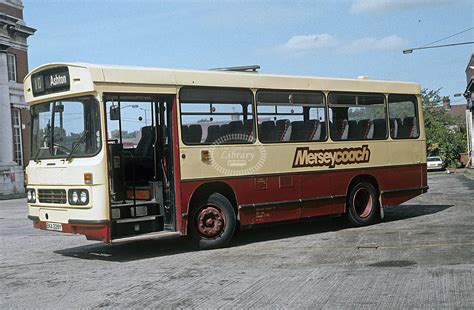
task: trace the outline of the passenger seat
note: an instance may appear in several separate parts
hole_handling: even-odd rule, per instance
[[[348,136],[349,127],[348,125],[348,121],[345,119],[341,120],[337,120],[333,123],[331,123],[331,138],[334,140],[347,140]]]
[[[305,131],[307,134],[307,140],[312,141],[320,140],[321,138],[321,123],[317,120],[309,120],[304,122],[305,124]]]
[[[401,138],[412,138],[417,136],[417,127],[415,123],[415,118],[413,117],[404,117],[402,125],[399,134]]]
[[[289,141],[291,136],[291,124],[289,120],[287,119],[276,120],[276,127],[277,141]]]
[[[207,136],[205,142],[206,143],[212,143],[216,142],[219,138],[219,125],[210,125],[207,130]]]
[[[252,142],[254,138],[254,124],[253,119],[248,119],[244,121],[244,132],[247,137],[249,142]]]
[[[373,139],[384,139],[386,136],[386,120],[384,119],[374,119],[373,122]]]
[[[192,124],[194,125],[189,125],[189,141],[186,142],[193,144],[197,144],[201,143],[202,135],[202,129],[201,125],[197,124]]]
[[[276,134],[275,130],[275,123],[272,121],[263,121],[259,126],[259,137],[260,141],[265,142],[275,142],[275,138]]]
[[[244,132],[243,122],[241,121],[231,121],[229,124],[229,128],[230,140],[224,142],[244,142],[243,134]]]
[[[398,118],[390,118],[390,131],[391,135],[393,138],[397,138],[398,136],[401,125],[401,120]]]
[[[292,128],[290,137],[290,141],[305,141],[306,139],[305,123],[302,121],[293,121],[291,124],[291,128]]]

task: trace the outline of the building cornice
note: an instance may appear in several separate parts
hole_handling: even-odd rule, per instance
[[[1,27],[7,30],[12,36],[16,34],[16,33],[20,33],[27,37],[34,34],[37,31],[34,28],[24,25],[23,20],[17,18],[12,16],[1,13],[0,14],[0,27]]]

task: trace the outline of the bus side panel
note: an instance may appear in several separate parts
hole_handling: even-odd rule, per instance
[[[306,173],[301,175],[301,200],[311,200],[302,204],[301,218],[311,217],[332,214],[339,214],[344,212],[345,200],[345,187],[341,186],[338,186],[339,182],[346,184],[354,172],[342,173],[344,172],[335,172],[330,170],[328,171],[321,171],[313,173]],[[316,198],[320,198],[320,200],[313,200]]]
[[[309,217],[344,213],[346,199],[351,181],[356,177],[362,175],[369,175],[376,179],[379,189],[382,194],[384,206],[397,205],[421,194],[424,186],[423,177],[423,171],[426,171],[425,164],[416,164],[393,167],[389,166],[371,169],[335,170],[277,176],[246,177],[223,180],[201,181],[186,181],[181,183],[182,204],[183,208],[188,208],[192,195],[198,187],[208,182],[222,182],[228,184],[234,191],[239,209],[240,221],[242,225],[248,225],[288,220]],[[293,183],[287,180],[291,176]],[[187,228],[183,226],[183,232]]]
[[[378,181],[380,191],[382,195],[382,202],[384,206],[392,206],[400,204],[425,192],[427,188],[426,179],[426,164],[415,164],[413,165],[407,165],[387,168],[371,172]]]
[[[233,178],[224,180],[200,181],[187,181],[181,182],[181,203],[182,207],[187,209],[188,221],[190,216],[189,211],[189,204],[193,194],[200,186],[209,182],[222,182],[230,186],[233,190],[235,194],[238,206],[242,206],[261,203],[266,204],[255,208],[249,206],[245,207],[240,210],[240,220],[243,225],[280,221],[299,218],[301,207],[298,203],[293,203],[300,198],[299,183],[300,176],[294,175],[286,175],[284,176],[246,177],[238,178]],[[186,231],[185,223],[181,226],[183,231]],[[272,205],[278,202],[278,206]]]

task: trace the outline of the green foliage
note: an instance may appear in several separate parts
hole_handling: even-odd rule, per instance
[[[122,131],[122,137],[123,139],[134,138],[138,135],[138,131],[132,131],[130,132],[126,131]],[[115,139],[119,139],[120,135],[120,134],[119,130],[116,129],[111,131],[111,138]]]
[[[452,167],[456,165],[460,153],[466,152],[466,134],[465,125],[459,124],[458,120],[446,112],[442,105],[442,99],[439,94],[439,90],[430,90],[424,89],[422,92],[422,100],[424,112],[426,136],[427,153],[429,157],[437,155],[441,157],[448,166]]]

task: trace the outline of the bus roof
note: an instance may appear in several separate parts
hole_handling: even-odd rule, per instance
[[[90,64],[86,63],[49,63],[36,68],[25,77],[25,82],[34,74],[44,70],[60,67],[79,68],[90,76],[90,82],[104,84],[133,84],[166,85],[185,86],[183,85],[201,86],[230,87],[264,89],[287,89],[333,91],[373,92],[388,93],[400,93],[417,94],[421,92],[420,85],[416,83],[393,81],[386,81],[366,79],[329,78],[325,77],[278,75],[249,72],[242,72],[207,70],[193,70],[127,66]]]

